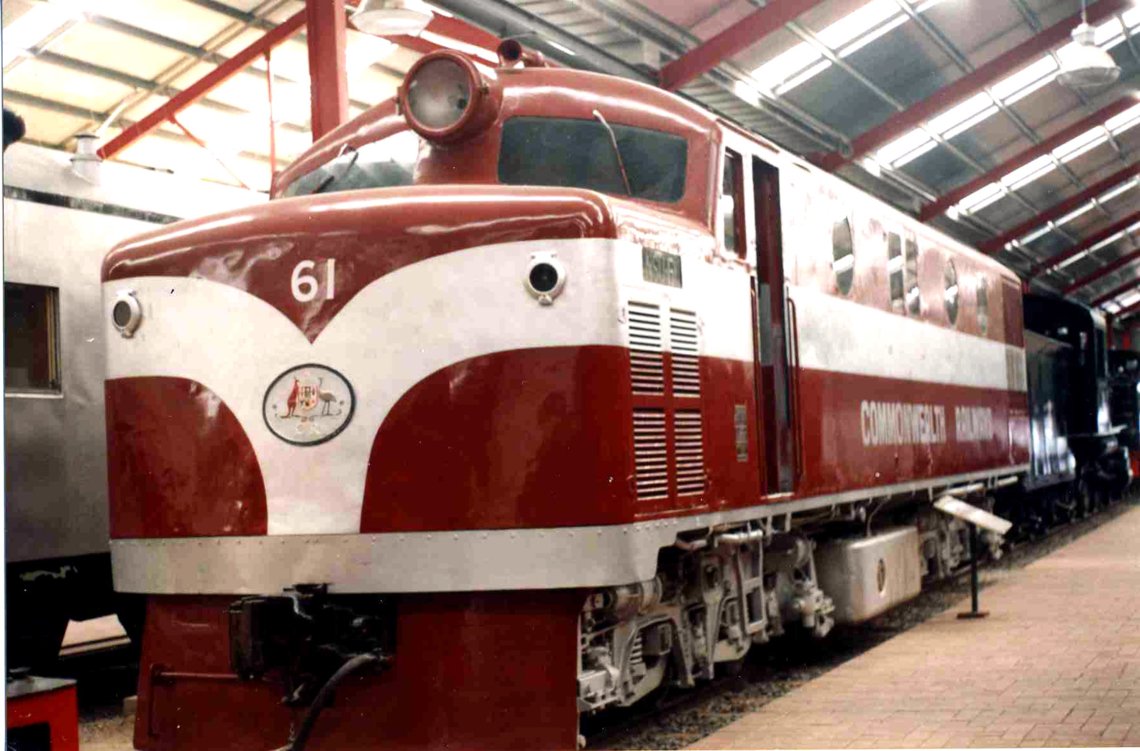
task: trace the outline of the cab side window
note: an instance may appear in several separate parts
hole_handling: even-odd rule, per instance
[[[721,223],[723,228],[724,245],[725,251],[743,258],[745,254],[744,225],[744,204],[743,163],[740,155],[727,149],[725,154],[719,206]]]

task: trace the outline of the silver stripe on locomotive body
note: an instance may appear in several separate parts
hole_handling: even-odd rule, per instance
[[[962,386],[1025,393],[1027,389],[1024,361],[1024,349],[914,319],[806,288],[793,286],[788,290],[797,307],[801,367],[808,369],[948,385]]]
[[[878,497],[918,492],[935,492],[977,481],[992,482],[1028,470],[1027,464],[972,473],[719,512],[624,525],[590,527],[414,533],[141,539],[113,540],[111,546],[117,591],[157,594],[277,594],[296,583],[326,583],[337,593],[379,592],[384,593],[501,590],[613,586],[650,579],[656,574],[658,550],[673,544],[678,533],[718,525],[768,519]]]

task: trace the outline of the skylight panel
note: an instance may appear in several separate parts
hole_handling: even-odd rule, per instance
[[[1014,244],[1019,246],[1028,244],[1046,235],[1054,229],[1054,223],[1049,221],[1046,225],[1034,231],[1019,239],[1014,241]]]
[[[1133,291],[1121,298],[1118,298],[1117,303],[1121,308],[1129,307],[1137,302],[1140,302],[1140,292]]]
[[[1055,223],[1057,226],[1061,226],[1083,215],[1094,208],[1095,205],[1093,201],[1089,201],[1080,207],[1065,215],[1057,219]]]
[[[875,41],[899,26],[903,25],[909,18],[905,15],[900,13],[893,19],[869,33],[866,34],[841,49],[838,53],[838,57],[845,58],[862,48]]]
[[[774,92],[778,95],[782,95],[798,86],[833,65],[829,60],[822,60],[801,73],[793,77],[776,88]]]
[[[42,3],[34,6],[16,20],[3,29],[3,63],[5,67],[16,58],[26,54],[67,22],[77,17],[80,12],[60,3]]]
[[[882,147],[876,153],[876,159],[885,164],[890,164],[911,151],[931,141],[930,137],[922,128],[916,128]]]
[[[841,57],[847,57],[906,22],[909,18],[900,8],[896,0],[873,0],[841,18],[817,34],[819,41]],[[810,44],[802,41],[754,70],[750,73],[763,90],[781,94],[788,92],[828,68],[831,64]],[[916,0],[907,0],[921,13],[937,4],[938,0],[929,0],[921,4]]]
[[[935,140],[931,139],[924,144],[901,157],[894,162],[892,166],[898,169],[930,151],[938,145]]]
[[[959,210],[967,212],[977,210],[983,208],[999,198],[1003,195],[1003,186],[999,183],[990,183],[962,200],[958,205]]]
[[[832,24],[818,34],[819,39],[831,49],[837,50],[854,41],[887,20],[902,13],[894,0],[873,0]]]
[[[1097,198],[1098,202],[1103,204],[1111,200],[1136,187],[1140,182],[1140,178],[1134,178],[1116,187]]]
[[[1140,118],[1140,103],[1107,120],[1104,125],[1110,131],[1115,134],[1123,131],[1135,125]]]
[[[971,118],[993,104],[992,100],[989,94],[985,92],[980,92],[928,121],[930,129],[937,133],[943,133]]]
[[[822,54],[806,43],[800,43],[779,55],[753,71],[752,75],[761,87],[768,90],[774,90],[782,83],[822,58]]]
[[[1046,168],[1051,168],[1055,166],[1051,156],[1047,154],[1039,157],[1003,176],[1000,181],[1003,185],[1010,186],[1020,183],[1041,173]]]
[[[1062,158],[1093,141],[1100,137],[1104,136],[1105,132],[1102,126],[1096,126],[1057,147],[1053,152],[1058,158]]]

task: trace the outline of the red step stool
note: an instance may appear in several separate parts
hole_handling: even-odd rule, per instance
[[[7,748],[11,751],[78,751],[78,719],[75,680],[28,676],[8,680],[6,687],[6,700]]]

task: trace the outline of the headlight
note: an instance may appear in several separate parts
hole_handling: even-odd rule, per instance
[[[527,268],[524,284],[528,292],[538,300],[540,304],[549,305],[553,303],[554,298],[560,294],[565,284],[567,274],[564,266],[557,258],[554,253],[534,253]]]
[[[400,103],[410,127],[426,139],[438,141],[457,140],[472,134],[491,122],[498,110],[495,93],[471,60],[456,52],[444,50],[426,55],[411,67],[399,92]]]
[[[118,293],[111,310],[111,317],[113,325],[123,337],[131,337],[141,322],[142,314],[141,306],[133,292],[123,291]]]

